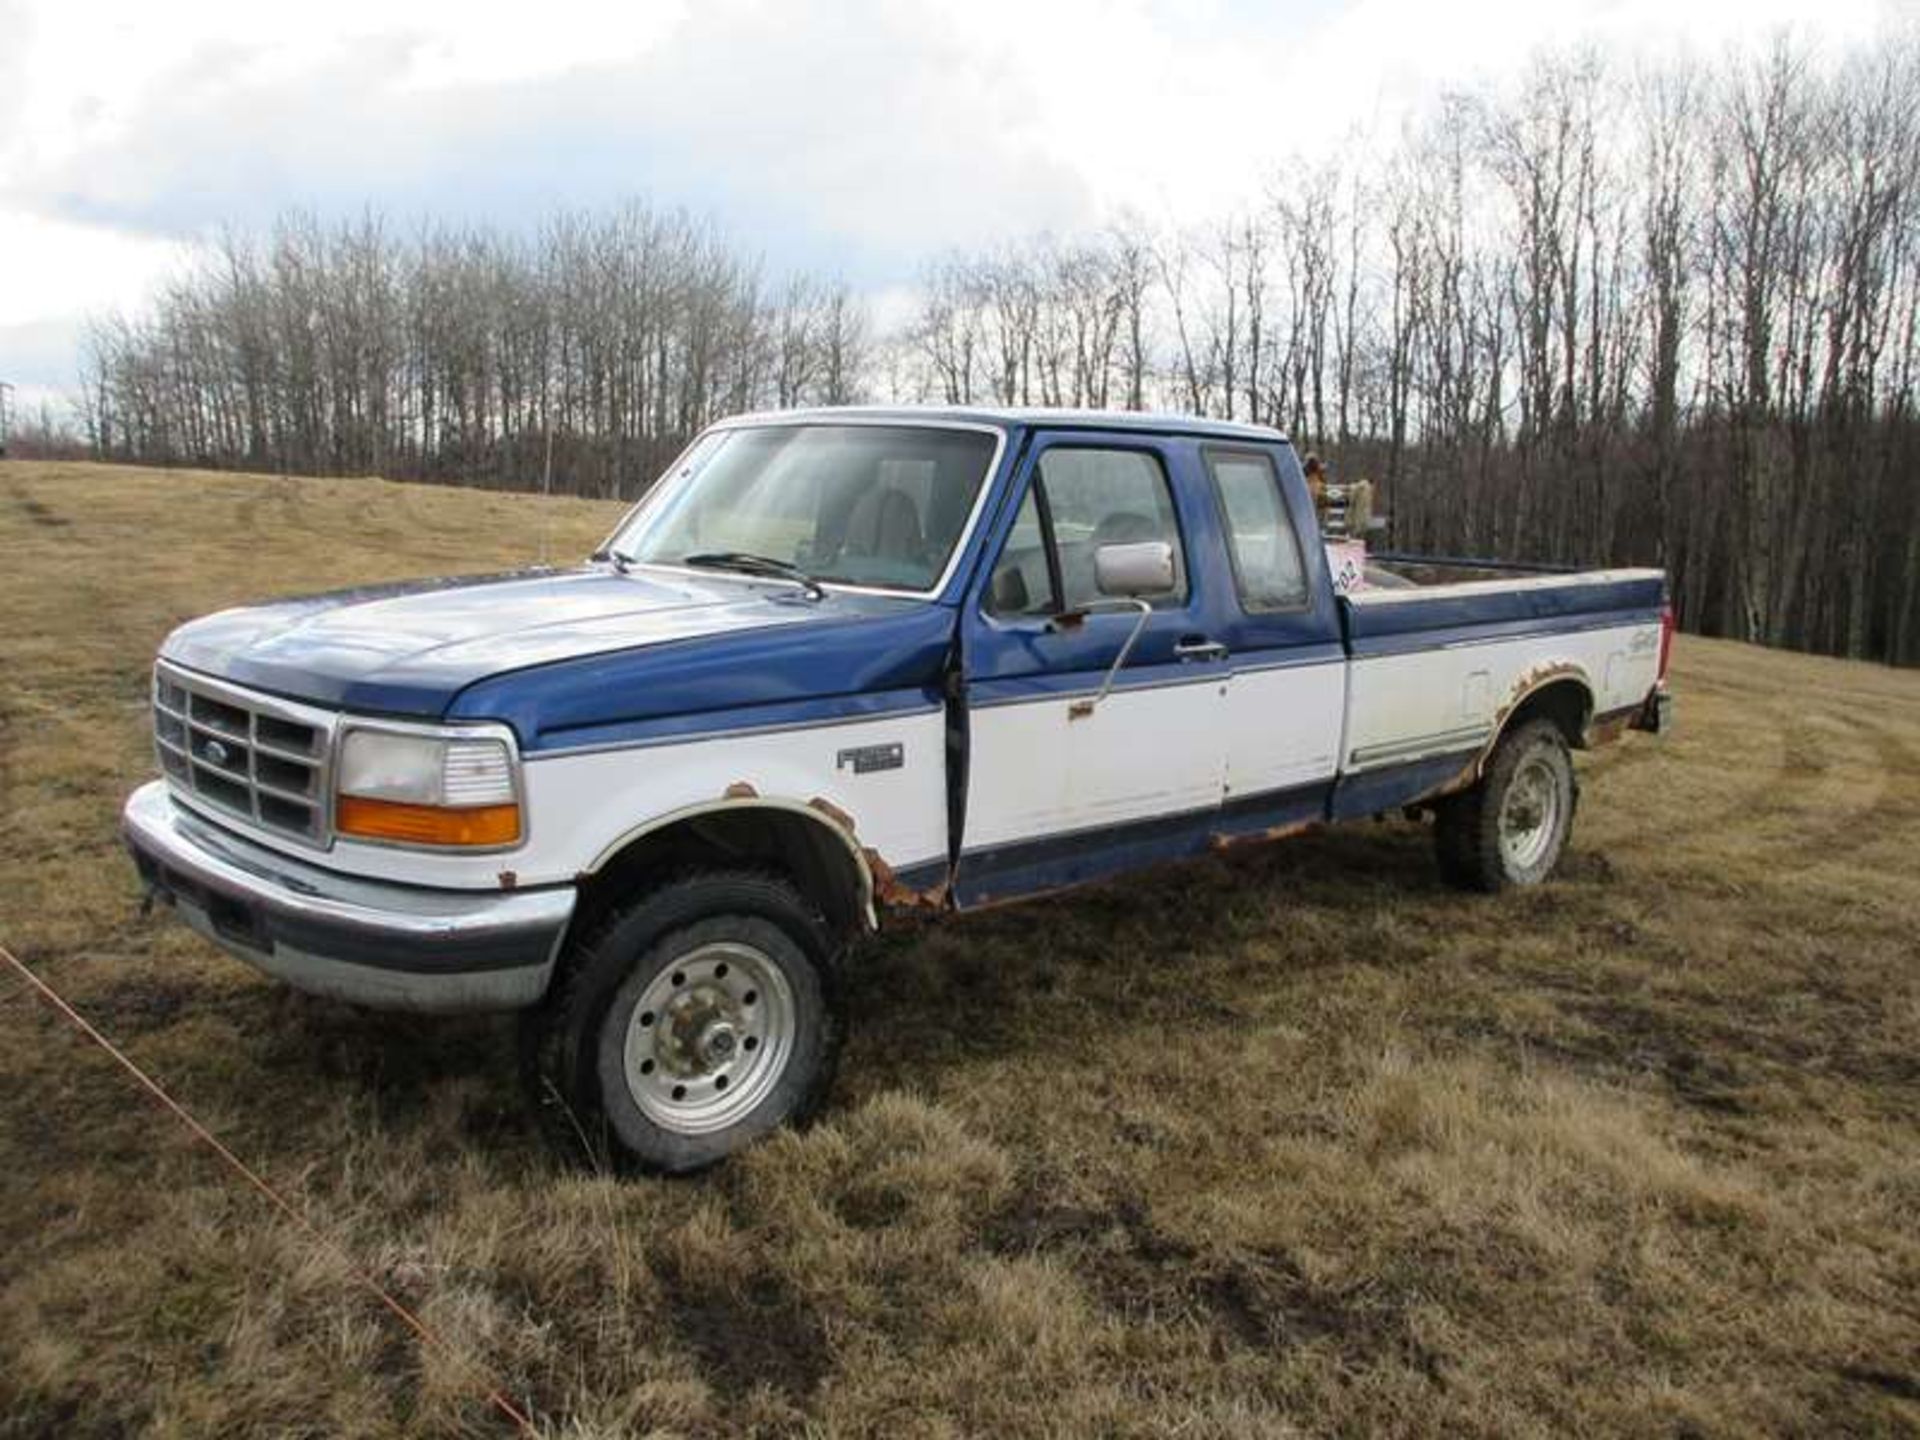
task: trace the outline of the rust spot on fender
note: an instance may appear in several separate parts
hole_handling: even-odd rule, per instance
[[[511,891],[516,889],[518,884],[517,872],[510,870],[504,870],[498,873],[498,881],[500,889],[504,891]]]
[[[758,790],[752,785],[744,781],[737,781],[728,785],[723,793],[723,799],[751,799],[758,798]]]
[[[915,889],[900,882],[894,870],[877,851],[863,846],[862,852],[871,873],[875,900],[889,910],[937,910],[945,907],[950,887],[946,878],[925,889]]]
[[[1511,713],[1533,693],[1555,680],[1572,679],[1585,683],[1584,673],[1576,666],[1566,662],[1555,662],[1538,666],[1522,673],[1515,682],[1506,701],[1494,714],[1493,723],[1496,736]]]
[[[922,891],[900,883],[892,866],[874,848],[862,846],[860,852],[870,873],[874,900],[881,907],[892,911],[942,909],[947,904],[950,886],[947,878]],[[826,817],[852,837],[856,834],[856,823],[847,812],[823,797],[815,796],[807,802],[808,806]]]
[[[1514,711],[1538,690],[1551,683],[1570,679],[1586,685],[1586,677],[1578,666],[1565,662],[1555,662],[1538,666],[1523,672],[1515,682],[1506,700],[1492,715],[1490,736],[1484,746],[1454,775],[1416,797],[1409,804],[1417,806],[1469,789],[1478,782],[1487,762],[1503,737],[1506,726]]]
[[[1420,798],[1428,798],[1450,794],[1476,783],[1484,766],[1503,737],[1506,724],[1515,710],[1536,692],[1554,681],[1572,679],[1586,686],[1586,677],[1578,666],[1564,661],[1537,666],[1522,673],[1515,682],[1506,700],[1492,715],[1490,738],[1472,761],[1458,774]]]
[[[1230,835],[1216,832],[1209,837],[1209,848],[1215,852],[1226,852],[1246,846],[1276,841],[1307,833],[1320,827],[1322,823],[1316,819],[1291,822],[1263,829]]]
[[[1456,774],[1414,800],[1411,804],[1418,805],[1426,801],[1447,796],[1472,787],[1478,781],[1482,767],[1492,748],[1491,743],[1470,761]],[[1496,743],[1499,732],[1496,728]]]

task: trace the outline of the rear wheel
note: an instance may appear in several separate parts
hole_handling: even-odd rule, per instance
[[[1440,804],[1435,827],[1436,849],[1443,877],[1456,886],[1490,892],[1540,883],[1552,873],[1568,842],[1577,799],[1577,782],[1566,740],[1552,720],[1541,719],[1525,723],[1502,738],[1478,784]]]
[[[709,1166],[778,1126],[803,1120],[817,1107],[831,1080],[842,1030],[832,981],[836,945],[822,918],[786,879],[757,872],[713,872],[675,879],[613,914],[572,952],[551,997],[523,1021],[523,1066],[545,1129],[563,1152],[655,1172],[684,1173]]]

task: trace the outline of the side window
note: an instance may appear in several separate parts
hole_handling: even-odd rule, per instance
[[[1239,594],[1247,611],[1291,610],[1307,603],[1307,585],[1297,535],[1285,508],[1277,474],[1269,457],[1257,453],[1207,451],[1206,458],[1220,502]]]
[[[1168,481],[1156,457],[1140,451],[1067,448],[1046,450],[1040,459],[1038,482],[1045,490],[1067,610],[1090,606],[1103,599],[1095,583],[1094,551],[1104,545],[1160,540],[1173,546],[1176,589],[1157,603],[1178,603],[1187,597],[1187,577],[1181,540]]]
[[[1037,487],[1030,486],[991,578],[986,607],[992,614],[1011,617],[1045,615],[1054,611],[1052,590],[1037,502]]]
[[[1181,539],[1168,480],[1157,459],[1145,452],[1056,447],[1045,452],[992,575],[987,600],[989,613],[1002,616],[1031,616],[1089,607],[1103,600],[1095,581],[1094,551],[1105,545],[1163,540],[1173,547],[1176,589],[1154,601],[1156,605],[1182,602],[1187,596],[1187,575]],[[1048,526],[1041,521],[1044,504],[1064,595],[1056,606],[1048,554]]]

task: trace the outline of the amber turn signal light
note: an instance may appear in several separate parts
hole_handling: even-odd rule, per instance
[[[492,847],[512,844],[520,838],[520,806],[511,803],[474,807],[452,808],[343,795],[336,799],[335,828],[340,835],[418,844],[460,847]]]

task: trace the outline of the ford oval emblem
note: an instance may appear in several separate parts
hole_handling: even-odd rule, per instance
[[[230,757],[230,750],[220,741],[216,739],[207,741],[203,748],[202,753],[205,759],[216,765],[224,765]]]

